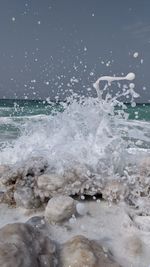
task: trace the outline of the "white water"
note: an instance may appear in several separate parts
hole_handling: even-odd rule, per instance
[[[123,103],[119,102],[118,98],[121,95],[130,95],[132,102],[137,95],[134,89],[133,83],[128,85],[128,88],[117,96],[111,97],[109,90],[110,84],[114,81],[124,80],[131,81],[136,77],[133,73],[129,73],[126,77],[111,77],[107,76],[101,77],[94,83],[94,87],[96,90],[98,95],[98,99],[89,98],[85,99],[82,98],[78,101],[74,99],[70,99],[71,103],[69,105],[65,104],[65,111],[54,116],[48,115],[50,116],[43,115],[35,118],[35,120],[25,120],[23,124],[20,128],[21,134],[19,138],[9,145],[9,143],[0,153],[0,164],[14,164],[19,163],[33,156],[42,156],[48,160],[50,166],[62,172],[67,168],[71,168],[75,164],[86,165],[93,172],[109,173],[109,176],[120,172],[120,176],[125,167],[128,156],[128,148],[138,148],[138,141],[140,140],[145,147],[145,155],[149,146],[149,141],[150,123],[126,121],[127,115],[122,109],[115,114],[114,106],[124,107]],[[99,83],[105,80],[109,83],[102,89],[99,88]],[[106,95],[104,100],[103,96],[104,91]],[[138,158],[138,152],[137,154],[136,160]]]
[[[117,178],[125,175],[130,179],[127,168],[129,164],[132,170],[138,170],[137,166],[145,159],[149,157],[150,140],[149,136],[150,130],[150,123],[137,121],[128,121],[126,112],[122,111],[115,112],[115,106],[124,107],[124,104],[119,101],[118,97],[121,95],[130,95],[132,102],[137,97],[133,83],[128,84],[128,88],[117,96],[111,97],[109,90],[111,83],[120,80],[127,80],[127,83],[135,78],[134,74],[129,74],[124,77],[113,77],[105,76],[98,79],[94,85],[98,95],[97,99],[90,98],[86,99],[81,98],[80,101],[74,99],[70,99],[71,103],[65,106],[65,111],[54,116],[47,116],[37,117],[33,120],[27,118],[20,127],[21,134],[19,138],[12,143],[5,146],[0,153],[0,164],[15,164],[17,166],[33,156],[39,157],[43,156],[49,162],[49,168],[58,173],[62,173],[67,169],[74,168],[79,166],[83,167],[81,172],[88,171],[94,174],[100,174],[107,179],[108,176]],[[149,232],[140,231],[132,224],[124,206],[116,206],[108,207],[107,203],[98,204],[96,201],[85,205],[78,206],[78,213],[85,213],[84,215],[74,220],[68,221],[69,227],[71,223],[72,230],[68,232],[65,227],[59,226],[55,226],[51,227],[51,234],[53,238],[59,242],[65,242],[71,235],[78,234],[82,234],[93,239],[104,239],[108,240],[108,245],[116,257],[124,267],[146,267],[150,264],[149,255]],[[17,221],[26,221],[26,216],[22,215],[20,211],[7,210],[3,206],[1,210],[5,216],[0,223],[2,225],[8,222]],[[136,248],[132,242],[132,237],[136,239],[137,236],[142,242],[142,252],[136,254]],[[103,89],[98,87],[102,80],[108,83]],[[87,208],[90,213],[90,217],[87,212]],[[105,93],[105,98],[102,94]]]

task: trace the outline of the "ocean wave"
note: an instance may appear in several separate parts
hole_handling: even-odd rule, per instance
[[[141,121],[131,121],[127,120],[127,114],[121,109],[124,105],[115,98],[110,97],[109,91],[106,95],[105,99],[101,97],[103,92],[99,91],[99,98],[82,98],[77,100],[73,98],[69,100],[69,104],[64,105],[64,112],[56,112],[55,116],[51,115],[46,115],[40,114],[32,116],[17,117],[11,118],[2,118],[1,121],[7,123],[13,122],[19,130],[19,133],[16,140],[13,140],[1,149],[0,160],[0,164],[15,164],[25,160],[32,156],[41,157],[46,158],[50,166],[59,171],[69,168],[78,163],[84,166],[88,166],[89,170],[95,173],[100,173],[103,175],[115,175],[118,173],[122,175],[126,166],[130,162],[134,165],[140,157],[140,153],[137,152],[137,156],[131,154],[132,149],[139,151],[140,147],[146,152],[141,156],[144,157],[150,148],[150,123]],[[126,91],[133,99],[137,96],[132,87]],[[118,111],[115,110],[116,104],[120,107]],[[128,78],[134,78],[130,74]],[[111,77],[111,82],[114,77]]]

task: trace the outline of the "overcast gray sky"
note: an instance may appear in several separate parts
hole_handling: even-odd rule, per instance
[[[133,71],[136,75],[136,89],[141,95],[141,102],[147,102],[150,98],[150,14],[150,0],[46,0],[0,0],[0,98],[4,97],[9,98],[23,98],[27,96],[30,98],[44,98],[50,96],[52,100],[57,94],[61,99],[70,93],[73,90],[84,94],[91,93],[92,82],[102,75],[121,75]]]

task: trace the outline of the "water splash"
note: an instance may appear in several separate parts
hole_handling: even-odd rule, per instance
[[[143,127],[139,128],[140,126],[126,120],[128,116],[124,111],[125,105],[119,100],[120,96],[131,95],[131,102],[138,96],[134,89],[133,83],[126,89],[112,97],[109,92],[109,88],[112,82],[123,80],[132,81],[135,77],[134,73],[130,73],[124,77],[110,77],[108,76],[100,77],[93,85],[97,92],[98,98],[83,98],[77,99],[73,97],[69,100],[70,104],[63,104],[64,112],[59,112],[53,116],[46,116],[44,115],[35,119],[31,118],[24,120],[24,122],[20,124],[20,137],[3,148],[0,154],[0,163],[6,164],[16,164],[34,156],[38,157],[42,156],[48,160],[50,166],[52,166],[55,170],[64,172],[67,169],[79,164],[83,166],[87,166],[88,170],[93,173],[97,173],[105,176],[110,175],[122,175],[127,163],[129,148],[137,148],[133,139],[133,131],[134,133],[134,139],[147,142],[147,133],[149,130],[149,124],[147,124],[146,131],[143,135]],[[107,83],[102,90],[99,86],[101,81],[106,81]],[[107,88],[108,90],[104,98],[103,94]],[[118,106],[118,111],[114,108]]]
[[[116,194],[116,188],[111,187],[113,179],[121,181],[125,181],[125,186],[129,183],[130,188],[129,201],[135,201],[135,207],[140,207],[140,213],[150,214],[149,203],[149,197],[147,202],[140,198],[140,193],[144,194],[144,184],[149,185],[149,176],[145,174],[146,170],[146,165],[150,164],[143,161],[143,169],[134,176],[134,170],[138,171],[136,163],[141,162],[148,154],[150,135],[150,123],[135,121],[128,121],[126,113],[124,111],[125,105],[119,99],[120,96],[130,95],[133,104],[137,95],[134,89],[134,84],[130,83],[128,88],[120,93],[112,97],[109,92],[109,88],[112,82],[122,80],[132,81],[135,76],[131,73],[124,77],[113,77],[105,76],[100,78],[94,83],[94,87],[97,91],[98,98],[79,98],[74,97],[68,100],[69,103],[62,103],[64,111],[47,116],[23,117],[20,124],[20,137],[11,143],[6,145],[0,152],[0,163],[11,164],[15,164],[15,169],[21,164],[25,169],[24,160],[30,166],[29,162],[36,164],[31,157],[42,157],[48,161],[49,165],[49,170],[57,174],[62,174],[69,169],[79,171],[78,180],[80,188],[80,181],[85,174],[87,178],[86,187],[88,191],[89,182],[91,182],[91,190],[93,194],[98,191],[92,190],[94,185],[98,187],[101,182],[110,184],[110,189],[106,187],[104,192],[108,201],[113,200],[113,194]],[[79,222],[76,226],[78,230],[85,224],[88,234],[92,235],[92,239],[99,239],[101,235],[106,238],[108,236],[108,241],[113,249],[114,254],[124,266],[124,262],[129,266],[148,266],[149,258],[149,252],[146,246],[149,243],[149,237],[146,239],[143,235],[147,243],[142,242],[142,257],[138,258],[137,248],[136,244],[139,240],[132,238],[133,224],[131,228],[131,220],[124,211],[124,206],[113,206],[108,211],[108,205],[105,209],[103,205],[99,206],[98,202],[90,202],[92,216],[85,217],[87,212],[83,204],[76,208],[81,217]],[[101,81],[105,81],[108,83],[102,88],[98,87]],[[119,234],[122,230],[126,233],[120,238]],[[107,89],[107,95],[103,94]],[[142,145],[142,151],[138,149]],[[84,218],[82,225],[81,218]],[[64,228],[61,237],[63,238]],[[11,117],[8,122],[11,123]],[[93,227],[96,230],[92,231]],[[118,106],[117,110],[114,108]],[[144,174],[142,177],[142,170]],[[95,210],[95,203],[97,206]],[[130,254],[135,251],[132,255]]]

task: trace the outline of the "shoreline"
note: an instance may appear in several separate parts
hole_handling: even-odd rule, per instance
[[[12,166],[4,165],[0,165],[0,214],[2,214],[0,221],[0,251],[5,245],[9,255],[13,253],[11,248],[1,239],[5,232],[7,242],[13,242],[15,235],[19,235],[15,242],[24,236],[24,231],[34,232],[37,237],[37,230],[41,236],[42,240],[46,238],[56,247],[56,253],[61,255],[51,255],[59,263],[54,265],[38,265],[41,267],[57,266],[62,267],[77,267],[81,266],[96,267],[102,266],[111,267],[148,267],[150,263],[149,250],[150,252],[150,225],[149,182],[150,160],[149,156],[140,162],[138,167],[130,168],[128,170],[129,177],[105,177],[90,173],[85,165],[76,164],[71,169],[67,169],[63,174],[56,173],[50,169],[46,160],[41,157],[33,157],[23,162],[20,166],[16,165]],[[77,258],[81,265],[68,265]],[[84,263],[80,253],[82,251],[87,255]],[[0,262],[5,261],[4,256],[0,254]],[[36,246],[39,247],[41,243],[36,239]],[[30,240],[22,239],[24,244]],[[35,251],[36,257],[39,257],[39,252]],[[31,248],[35,242],[32,239]],[[24,247],[22,254],[25,256]],[[20,256],[18,251],[18,261]],[[87,258],[90,263],[86,263]],[[107,260],[104,266],[105,259]],[[47,264],[50,264],[49,259]],[[50,255],[47,254],[48,259]]]
[[[71,219],[58,223],[46,223],[46,233],[52,241],[61,246],[73,238],[79,236],[83,236],[90,240],[94,240],[103,246],[104,251],[108,252],[112,255],[114,261],[118,262],[122,267],[148,267],[150,261],[149,257],[150,243],[150,230],[140,229],[135,222],[135,218],[141,218],[135,214],[133,209],[126,206],[125,203],[114,204],[110,205],[109,202],[92,200],[88,201],[84,200],[84,205],[87,212],[86,214],[82,215],[77,214],[72,216]],[[44,211],[27,210],[18,208],[11,208],[6,205],[0,204],[0,213],[3,214],[3,224],[0,225],[0,230],[5,224],[12,223],[25,223],[29,220],[36,218],[38,223],[39,218],[44,218]],[[134,221],[131,217],[130,212],[134,217]],[[45,227],[45,222],[42,222],[43,226],[41,227]]]

